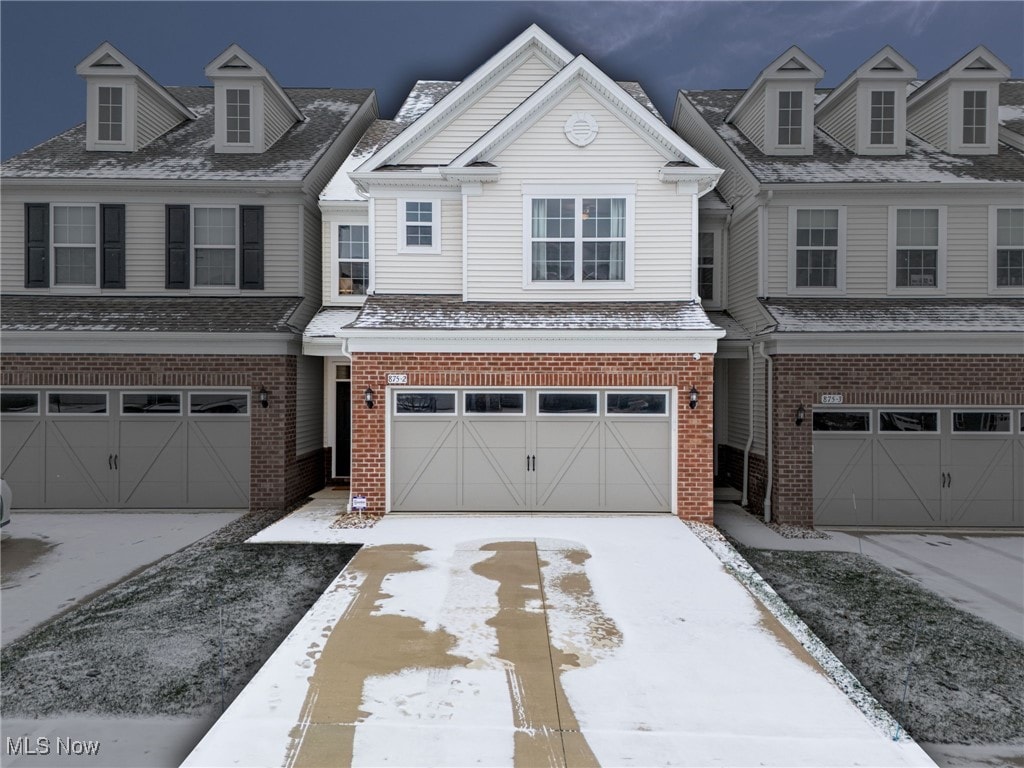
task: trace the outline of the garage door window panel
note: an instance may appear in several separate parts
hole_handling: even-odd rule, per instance
[[[121,404],[121,415],[141,415],[156,416],[181,415],[181,395],[177,393],[122,393]]]
[[[660,393],[607,393],[606,398],[606,415],[625,415],[636,416],[641,415],[663,416],[667,414],[667,395]]]
[[[395,400],[396,414],[401,415],[417,414],[422,415],[456,415],[456,396],[454,392],[428,392],[402,392],[397,394]]]
[[[910,433],[935,433],[939,432],[938,413],[933,411],[879,411],[879,431],[889,433],[905,432]]]
[[[470,415],[476,414],[499,415],[522,415],[525,411],[525,395],[520,392],[467,392],[465,396],[465,414]]]
[[[863,433],[871,431],[871,415],[869,411],[815,411],[812,415],[812,429],[816,432],[851,433]]]
[[[230,414],[245,415],[249,413],[249,400],[248,393],[215,392],[189,393],[189,413],[194,416],[213,415],[226,415]]]
[[[594,415],[598,413],[598,393],[558,392],[543,392],[538,394],[538,415]]]
[[[39,415],[39,397],[38,393],[20,392],[4,392],[0,394],[0,413],[11,415]]]
[[[1011,433],[1011,414],[1007,411],[954,411],[952,424],[954,433]]]
[[[51,415],[89,415],[106,414],[108,410],[107,395],[103,393],[65,392],[49,392],[47,412]]]

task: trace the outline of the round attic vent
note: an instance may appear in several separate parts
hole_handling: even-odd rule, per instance
[[[588,145],[594,141],[598,133],[598,125],[596,119],[589,113],[579,112],[571,115],[565,123],[564,131],[568,140],[575,145],[582,147]]]

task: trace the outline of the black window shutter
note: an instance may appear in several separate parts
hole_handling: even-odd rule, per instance
[[[44,288],[49,287],[49,203],[37,204],[27,203],[25,207],[25,288]]]
[[[103,204],[100,209],[101,223],[101,288],[125,288],[125,251],[126,247],[125,226],[125,206],[121,204]]]
[[[240,206],[241,226],[241,273],[240,288],[245,289],[264,289],[264,210],[262,206]]]
[[[166,289],[186,289],[190,287],[190,210],[188,205],[166,205]]]

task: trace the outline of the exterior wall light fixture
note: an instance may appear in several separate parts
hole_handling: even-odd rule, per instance
[[[259,396],[259,401],[262,408],[268,408],[269,404],[269,396],[268,392],[265,387],[260,389]]]
[[[795,422],[796,426],[801,426],[805,419],[805,410],[803,405],[799,405],[796,412],[795,417]]]
[[[364,401],[367,408],[374,408],[374,392],[371,387],[367,387],[364,392]]]
[[[697,406],[698,402],[698,391],[695,386],[692,386],[689,395],[689,408],[694,410]]]

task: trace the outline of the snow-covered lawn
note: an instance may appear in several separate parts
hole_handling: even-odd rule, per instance
[[[187,760],[186,766],[273,765],[350,754],[355,765],[493,765],[530,764],[530,754],[559,765],[570,750],[601,765],[930,765],[928,757],[909,739],[893,740],[893,720],[864,701],[859,709],[823,669],[688,528],[671,516],[387,517],[371,529],[344,531],[301,514],[262,533],[257,541],[342,540],[367,544],[309,612]],[[535,685],[539,666],[546,668],[548,686]],[[372,640],[353,646],[353,636]]]

